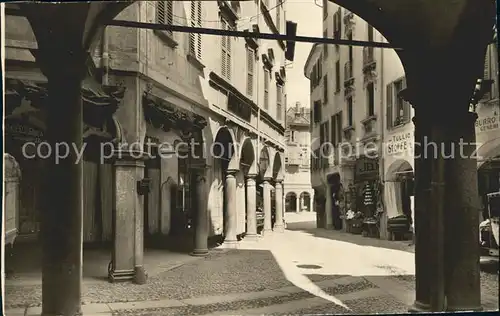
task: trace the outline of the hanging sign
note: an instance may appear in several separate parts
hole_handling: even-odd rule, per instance
[[[360,157],[360,158],[356,160],[356,176],[369,176],[367,175],[374,176],[378,176],[379,172],[379,164],[378,159],[371,158],[365,157]]]
[[[399,154],[407,152],[413,152],[413,148],[414,138],[413,132],[403,132],[405,133],[400,133],[392,135],[389,139],[387,143],[387,149],[386,151],[388,155],[392,155]]]

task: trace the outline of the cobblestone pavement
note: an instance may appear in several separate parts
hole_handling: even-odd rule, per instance
[[[256,243],[242,243],[240,249],[222,252],[214,251],[206,258],[187,263],[177,268],[151,276],[146,285],[97,283],[85,285],[83,297],[84,307],[98,306],[107,308],[108,315],[168,316],[173,315],[276,315],[332,314],[405,313],[414,300],[414,285],[413,254],[409,252],[349,243],[329,238],[318,238],[309,233],[294,231],[288,231],[283,234],[271,235]],[[5,304],[7,309],[30,306],[39,306],[41,299],[41,286],[8,285],[5,289]],[[484,305],[486,310],[498,310],[498,274],[481,273],[481,280]],[[348,310],[319,295],[314,287],[326,295],[333,296],[347,306]]]

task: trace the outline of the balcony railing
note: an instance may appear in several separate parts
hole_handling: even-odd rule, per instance
[[[344,66],[344,82],[346,82],[353,78],[353,68],[352,63],[351,61],[347,61]]]
[[[369,66],[375,62],[374,53],[374,48],[372,47],[364,47],[363,50],[363,66],[365,67]]]

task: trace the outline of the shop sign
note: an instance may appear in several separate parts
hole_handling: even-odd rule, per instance
[[[481,132],[487,132],[489,131],[498,129],[499,127],[500,116],[491,116],[489,117],[481,118],[476,120],[475,126],[478,131]]]
[[[379,171],[379,166],[378,159],[369,158],[363,157],[365,158],[359,158],[356,162],[356,176],[377,175],[378,175]]]
[[[37,142],[41,142],[43,138],[43,133],[40,129],[27,125],[16,122],[17,123],[5,122],[5,133],[11,137],[15,139],[29,141]]]
[[[388,141],[387,146],[387,155],[391,155],[403,153],[410,151],[413,151],[413,147],[414,137],[413,132],[407,132],[403,133],[394,134]]]

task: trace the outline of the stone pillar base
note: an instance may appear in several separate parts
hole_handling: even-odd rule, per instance
[[[429,313],[430,311],[430,306],[429,304],[425,304],[417,301],[415,301],[413,305],[409,308],[408,312],[411,313]]]
[[[147,274],[143,266],[136,266],[134,270],[135,274],[134,281],[134,283],[139,284],[139,285],[146,284],[147,280]]]
[[[271,230],[273,229],[264,229],[266,230],[262,230],[261,234],[263,235],[261,236],[271,235],[273,231]]]
[[[112,283],[129,281],[134,280],[135,276],[135,274],[134,270],[111,270],[108,275],[108,281]]]
[[[274,231],[279,233],[283,233],[285,229],[284,226],[285,225],[275,225],[274,230]]]
[[[208,255],[209,254],[209,250],[207,249],[194,249],[190,254],[191,256],[198,257],[204,257]]]
[[[225,248],[232,249],[238,249],[239,247],[239,242],[237,241],[224,241],[223,245],[224,245]]]
[[[326,224],[325,227],[325,229],[332,230],[333,230],[334,227],[333,224]]]
[[[250,235],[245,235],[244,239],[242,240],[246,241],[250,241],[254,242],[259,241],[261,237],[259,236],[261,235],[255,234],[248,234]]]

